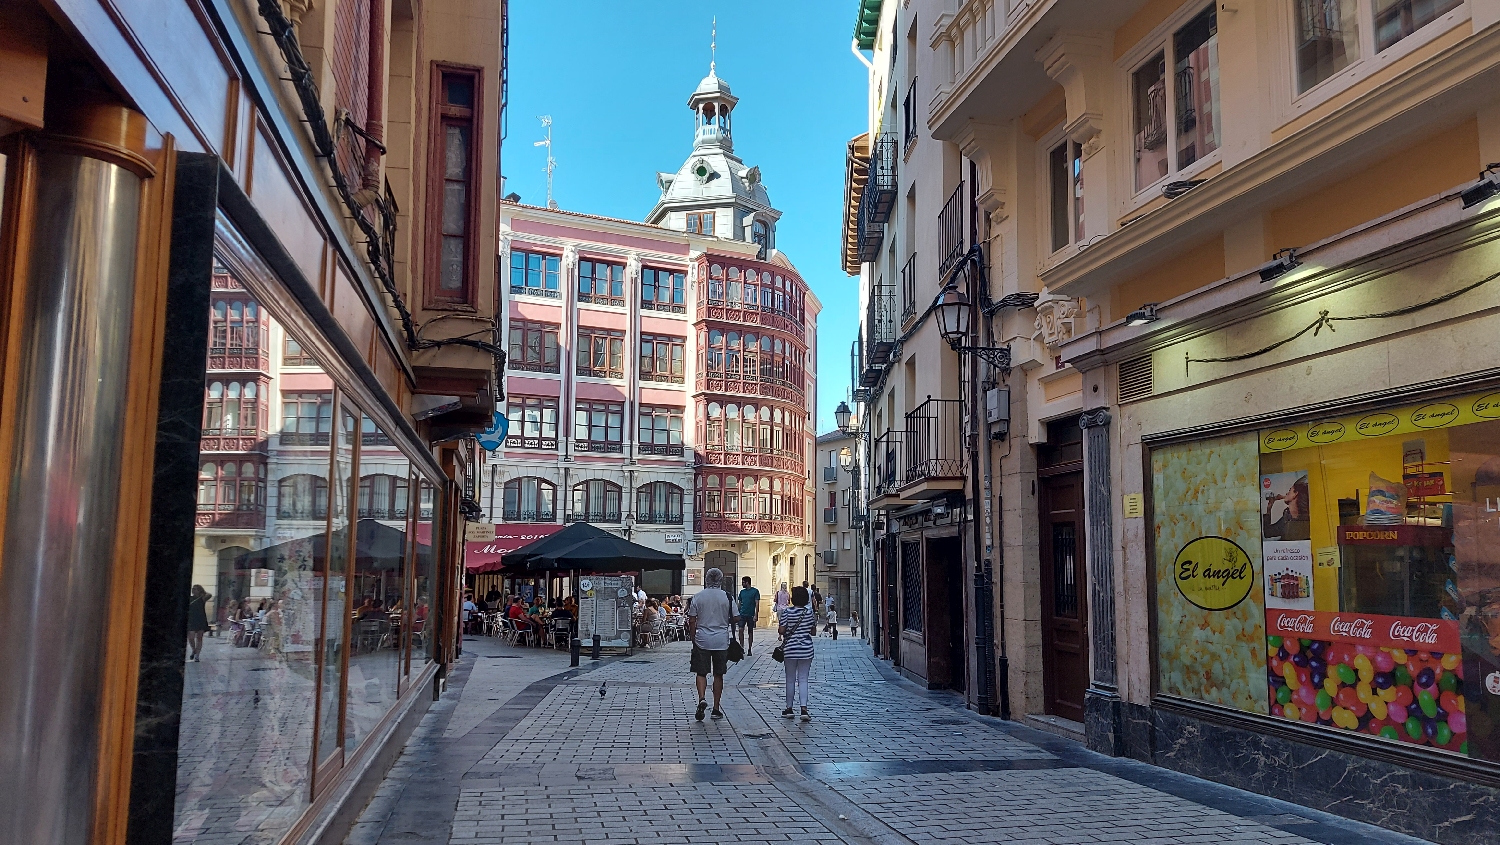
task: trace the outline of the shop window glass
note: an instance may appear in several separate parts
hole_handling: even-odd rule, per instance
[[[317,759],[321,766],[342,749],[351,748],[341,730],[340,719],[344,704],[343,696],[344,662],[349,618],[348,579],[352,543],[349,536],[352,523],[350,501],[353,481],[357,421],[351,405],[347,404],[339,410],[333,449],[332,475],[329,483],[330,503],[326,588],[324,592],[325,620],[321,653]]]
[[[435,486],[418,474],[418,502],[414,512],[416,560],[411,605],[410,644],[410,666],[418,667],[433,660],[437,646],[436,632],[428,628],[436,611],[434,595],[438,582],[435,556],[433,552],[439,541],[434,538],[435,527],[440,521],[441,499]]]
[[[180,726],[174,828],[174,842],[276,842],[309,806],[319,684],[318,662],[328,576],[327,516],[331,445],[312,439],[290,451],[275,440],[238,444],[225,440],[200,463],[197,522],[188,610],[189,637]],[[255,384],[210,374],[205,402],[206,435],[256,430],[256,403],[264,394]],[[241,296],[239,319],[253,315],[261,330],[269,330],[270,315]],[[317,432],[319,397],[309,402],[311,431]],[[335,643],[341,641],[342,617],[331,616]],[[335,708],[339,705],[337,685],[328,691]],[[317,367],[309,354],[298,366]]]
[[[1500,686],[1500,393],[1490,392],[1264,430],[1253,440],[1249,435],[1170,447],[1153,452],[1160,689],[1169,693],[1434,751],[1500,762],[1500,700],[1488,685]]]
[[[396,446],[369,444],[389,441],[389,437],[362,439],[358,457],[360,484],[359,519],[354,523],[350,589],[352,606],[348,672],[347,747],[354,750],[375,728],[397,701],[407,613],[408,544],[406,494],[411,468],[409,460]],[[380,431],[380,427],[366,416],[362,421],[362,429]]]

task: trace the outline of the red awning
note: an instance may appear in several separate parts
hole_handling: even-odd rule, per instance
[[[497,524],[495,539],[490,541],[469,542],[465,544],[465,565],[468,572],[479,573],[499,571],[502,567],[501,559],[504,554],[514,551],[560,530],[564,526],[554,523],[524,524]]]

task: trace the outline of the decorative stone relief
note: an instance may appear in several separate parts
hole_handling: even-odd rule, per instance
[[[1035,304],[1037,315],[1035,323],[1037,331],[1035,336],[1053,353],[1063,345],[1074,338],[1078,328],[1077,324],[1082,315],[1079,301],[1073,298],[1049,294],[1044,291]]]
[[[563,247],[562,260],[564,278],[571,279],[574,271],[577,265],[578,257],[577,249],[576,245],[569,244]]]

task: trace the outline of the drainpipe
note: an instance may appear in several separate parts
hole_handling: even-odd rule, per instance
[[[376,192],[378,197],[381,185],[380,176],[380,161],[383,151],[384,136],[383,132],[386,50],[386,13],[384,0],[370,0],[369,38],[367,83],[367,102],[365,128],[366,140],[362,184],[363,189]]]

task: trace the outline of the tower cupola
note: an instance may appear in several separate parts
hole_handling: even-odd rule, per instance
[[[731,92],[729,85],[717,77],[711,64],[710,74],[701,81],[689,99],[688,104],[695,114],[695,137],[694,148],[719,147],[726,151],[732,151],[731,114],[738,100]]]

